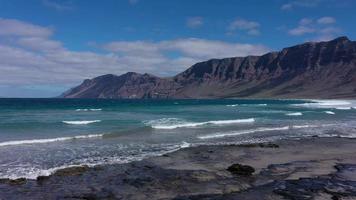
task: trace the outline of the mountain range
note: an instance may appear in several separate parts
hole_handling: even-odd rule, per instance
[[[340,37],[333,40],[324,42],[309,42],[283,49],[278,52],[272,52],[259,56],[234,57],[219,59],[213,59],[195,64],[186,70],[172,77],[163,78],[148,74],[129,72],[120,76],[109,74],[90,79],[84,80],[82,84],[63,93],[60,97],[67,98],[133,98],[140,99],[147,98],[164,99],[168,98],[187,99],[192,98],[196,99],[205,98],[356,98],[356,41],[351,41],[346,37]]]

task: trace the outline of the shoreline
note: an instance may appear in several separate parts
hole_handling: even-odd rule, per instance
[[[0,199],[177,199],[181,200],[196,199],[343,199],[356,198],[356,139],[335,137],[311,137],[297,140],[282,140],[271,143],[262,143],[239,145],[205,145],[185,148],[164,155],[124,164],[116,164],[91,167],[85,166],[67,168],[58,170],[52,175],[39,177],[35,180],[19,179],[14,180],[6,179],[0,179]]]

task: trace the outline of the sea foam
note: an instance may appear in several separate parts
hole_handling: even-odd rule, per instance
[[[101,120],[86,120],[82,121],[62,121],[63,123],[73,125],[85,125],[93,123],[101,122]]]
[[[91,134],[89,135],[83,135],[68,137],[62,137],[45,139],[41,139],[23,140],[10,141],[2,142],[0,143],[0,147],[5,146],[21,145],[28,144],[34,144],[49,143],[61,141],[71,140],[78,139],[85,139],[101,137],[104,135],[102,134]]]
[[[356,103],[356,102],[352,101],[338,100],[312,100],[312,102],[311,103],[295,104],[292,105],[296,106],[308,107],[315,108],[333,108],[348,107]]]
[[[196,137],[199,139],[207,139],[218,138],[235,136],[239,135],[256,133],[261,132],[276,131],[280,131],[293,129],[312,128],[320,127],[317,125],[311,125],[305,124],[307,125],[294,125],[290,126],[274,127],[262,127],[254,129],[245,130],[237,131],[225,132],[221,132],[213,134],[205,135]]]
[[[164,118],[162,119],[146,121],[145,124],[150,126],[155,129],[168,129],[185,128],[201,126],[206,125],[225,125],[229,124],[246,123],[251,123],[255,122],[255,119],[253,118],[242,119],[226,120],[204,121],[206,122],[187,122],[180,119],[174,118]]]
[[[217,138],[233,136],[245,134],[249,134],[259,132],[273,131],[288,130],[289,128],[289,126],[284,126],[284,127],[264,128],[251,129],[247,130],[237,131],[228,132],[218,133],[208,135],[200,136],[196,137],[199,139],[208,139]]]
[[[293,113],[288,113],[284,115],[291,116],[299,116],[304,115],[300,112],[297,112]]]
[[[100,111],[103,109],[99,108],[92,108],[88,109],[87,108],[83,109],[76,109],[76,111]]]
[[[342,106],[340,107],[336,107],[337,110],[351,110],[352,108],[353,107]]]
[[[325,111],[326,114],[335,115],[335,112],[329,111]]]

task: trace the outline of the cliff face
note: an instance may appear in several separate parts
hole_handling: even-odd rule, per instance
[[[356,43],[345,37],[341,37],[327,42],[311,42],[283,49],[279,52],[273,52],[260,56],[253,56],[218,59],[212,59],[208,61],[197,63],[185,71],[171,78],[161,78],[147,74],[139,74],[130,72],[120,76],[110,75],[100,76],[90,80],[86,80],[80,85],[66,92],[62,96],[66,98],[219,98],[246,97],[267,98],[271,97],[282,98],[356,98]]]

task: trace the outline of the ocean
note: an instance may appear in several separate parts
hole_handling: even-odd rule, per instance
[[[299,139],[305,137],[319,136],[324,137],[356,137],[356,101],[348,100],[280,100],[234,99],[212,100],[123,100],[101,99],[7,99],[0,99],[0,178],[16,178],[23,177],[33,179],[42,175],[49,175],[58,169],[73,166],[87,165],[91,166],[109,164],[125,163],[174,151],[191,146],[202,145],[240,144],[262,142],[271,142],[282,139]]]

